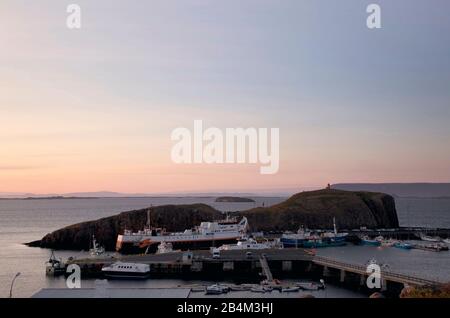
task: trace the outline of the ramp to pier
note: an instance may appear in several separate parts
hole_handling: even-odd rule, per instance
[[[269,266],[265,255],[261,255],[259,260],[261,265],[262,271],[263,269],[263,274],[265,275],[268,282],[272,282],[273,281],[273,277]]]

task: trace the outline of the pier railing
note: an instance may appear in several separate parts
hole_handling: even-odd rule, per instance
[[[442,284],[442,282],[437,281],[399,273],[394,272],[385,269],[381,269],[381,278],[388,281],[392,281],[405,284],[422,286],[427,285],[437,286]],[[333,268],[363,275],[370,275],[370,273],[367,273],[367,268],[362,265],[348,263],[324,257],[318,256],[314,256],[313,263],[331,268]]]

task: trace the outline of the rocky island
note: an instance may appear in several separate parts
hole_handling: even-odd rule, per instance
[[[243,197],[227,196],[222,196],[224,197],[219,197],[215,199],[215,202],[230,202],[243,203],[241,202],[248,203],[255,202],[255,200],[248,198]]]
[[[316,191],[303,192],[294,195],[282,203],[269,207],[260,207],[235,213],[238,215],[247,217],[252,231],[273,231],[296,230],[302,224],[311,228],[332,228],[332,218],[335,217],[339,227],[349,229],[364,226],[372,228],[387,228],[398,227],[398,221],[393,197],[387,194],[370,192],[359,192],[328,189]],[[34,246],[57,249],[69,249],[84,250],[88,249],[92,235],[108,250],[114,250],[117,236],[126,229],[137,231],[143,228],[147,221],[147,209],[124,212],[117,215],[96,220],[72,225],[58,230],[48,234],[40,240],[28,243],[29,246]],[[190,205],[165,205],[151,208],[151,225],[157,227],[164,227],[169,231],[180,231],[194,227],[202,221],[209,221],[222,218],[222,212],[204,204],[194,204]]]

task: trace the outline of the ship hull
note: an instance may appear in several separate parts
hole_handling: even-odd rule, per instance
[[[319,240],[315,241],[302,239],[297,239],[281,238],[281,242],[285,248],[318,248],[331,247],[342,246],[346,245],[346,243],[345,238],[332,240],[323,240],[319,241]]]
[[[108,271],[104,271],[103,273],[104,277],[111,279],[146,279],[150,276],[149,272],[140,273],[132,272],[126,272]]]
[[[167,240],[166,243],[171,243],[174,250],[180,250],[184,251],[189,250],[197,250],[208,249],[211,247],[219,247],[222,245],[235,243],[239,237],[232,237],[230,238],[226,238],[195,240],[177,241],[173,241]],[[139,254],[147,252],[148,253],[155,253],[157,249],[160,242],[152,242],[147,246],[142,246],[141,241],[137,242],[133,242],[124,240],[120,241],[120,243],[118,239],[118,243],[116,249],[119,253],[124,254]]]

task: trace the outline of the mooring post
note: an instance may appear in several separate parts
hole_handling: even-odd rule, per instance
[[[328,267],[329,266],[324,266],[323,271],[323,275],[324,277],[328,277],[330,274]]]
[[[286,271],[292,271],[292,261],[282,261],[282,271],[288,272]]]
[[[382,279],[381,284],[381,291],[386,291],[387,289],[387,281],[386,279]]]
[[[360,286],[364,286],[366,282],[366,280],[365,275],[362,275],[361,273],[360,278]]]
[[[345,280],[345,271],[346,270],[342,269],[340,271],[340,281],[342,284]]]

